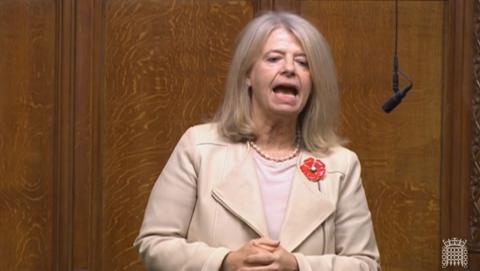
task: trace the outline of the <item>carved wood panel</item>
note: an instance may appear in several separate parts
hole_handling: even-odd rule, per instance
[[[470,219],[470,250],[476,253],[480,253],[480,1],[476,0],[474,7],[474,23],[473,27],[474,33],[474,47],[473,70],[473,92],[471,102],[472,100],[472,135],[471,158],[472,162],[470,182],[471,195],[470,202],[472,211]]]
[[[56,102],[57,88],[56,81],[57,67],[56,18],[56,1],[43,0],[35,1],[11,1],[0,1],[0,97],[0,270],[52,270],[54,266],[55,234],[53,230],[55,225],[54,195],[58,179],[54,178],[55,174]]]
[[[415,80],[415,88],[392,115],[380,113],[380,105],[389,96],[393,21],[393,1],[297,1],[293,0],[223,1],[133,1],[111,0],[19,1],[0,1],[0,151],[0,270],[143,270],[132,244],[140,226],[146,201],[151,187],[177,140],[186,127],[207,120],[215,110],[222,97],[223,85],[234,40],[239,31],[260,9],[282,9],[298,11],[319,26],[331,44],[338,66],[340,83],[343,90],[344,124],[342,131],[352,140],[351,147],[359,153],[364,169],[364,181],[373,215],[385,270],[435,270],[439,268],[440,179],[449,184],[446,198],[450,203],[442,204],[442,226],[449,224],[445,233],[459,233],[466,223],[452,221],[468,212],[462,209],[457,216],[454,202],[462,201],[468,185],[461,189],[464,161],[472,162],[470,178],[470,253],[480,252],[479,220],[480,192],[480,121],[479,44],[480,0],[475,0],[474,21],[474,89],[469,112],[457,91],[466,84],[456,77],[467,56],[462,53],[449,55],[445,50],[462,51],[456,44],[464,46],[453,33],[462,33],[464,25],[448,30],[442,27],[452,22],[452,10],[467,9],[471,0],[447,1],[401,1],[400,53],[402,66]],[[472,123],[471,150],[466,158],[457,148],[467,146],[463,136]],[[459,13],[455,20],[468,25],[468,13]],[[463,114],[468,111],[471,116],[467,125]],[[440,137],[451,139],[450,143],[442,145]],[[451,68],[442,69],[451,57]],[[451,163],[452,169],[439,169],[446,164]]]
[[[115,270],[119,269],[138,270],[142,268],[132,244],[139,231],[147,199],[153,184],[176,143],[187,127],[207,120],[213,115],[223,95],[223,86],[235,38],[242,28],[253,16],[254,9],[251,1],[129,1],[111,0],[105,2],[105,32],[104,81],[101,128],[102,201],[100,206],[102,213],[101,237],[103,249],[102,254],[102,270]]]
[[[342,94],[342,133],[351,140],[349,147],[357,152],[362,163],[364,184],[372,213],[377,239],[381,254],[382,267],[386,270],[438,270],[440,265],[440,181],[442,105],[444,38],[445,3],[438,1],[400,1],[399,6],[399,47],[400,67],[414,79],[414,88],[399,106],[390,114],[383,113],[381,106],[393,94],[391,80],[394,43],[394,1],[301,1],[300,13],[314,22],[329,42],[337,65],[339,81]]]

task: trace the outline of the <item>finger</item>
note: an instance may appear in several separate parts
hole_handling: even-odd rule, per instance
[[[243,267],[239,270],[246,271],[265,271],[280,270],[278,264],[274,263],[267,265],[253,266]]]
[[[264,237],[261,238],[252,240],[254,244],[258,244],[270,246],[277,247],[280,245],[280,241],[276,240],[274,240]]]
[[[287,251],[282,247],[280,246],[272,255],[274,259],[275,262],[280,263],[281,263],[282,266],[287,268],[287,270],[298,270],[298,263],[294,255],[291,253]]]
[[[246,257],[244,262],[248,265],[268,265],[272,263],[273,263],[274,259],[273,255],[270,253],[263,253],[262,252],[258,253],[252,254]]]
[[[271,253],[275,251],[278,247],[274,246],[270,246],[261,244],[253,244],[254,247]]]

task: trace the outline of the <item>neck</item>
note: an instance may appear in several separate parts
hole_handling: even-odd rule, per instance
[[[269,126],[263,125],[257,129],[257,137],[255,143],[260,146],[265,150],[274,149],[290,149],[295,146],[296,138],[296,130],[295,126],[289,127],[281,127]]]
[[[281,156],[293,150],[297,147],[297,140],[296,121],[279,121],[277,122],[260,120],[258,122],[254,122],[257,128],[256,131],[257,137],[254,143],[264,151],[274,156]]]

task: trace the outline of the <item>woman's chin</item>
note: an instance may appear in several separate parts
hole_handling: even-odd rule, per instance
[[[301,111],[299,107],[298,106],[292,107],[293,106],[280,105],[282,106],[277,106],[273,108],[272,109],[273,116],[274,115],[285,117],[297,117],[300,113]]]

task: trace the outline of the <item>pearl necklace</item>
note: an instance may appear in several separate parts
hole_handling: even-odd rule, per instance
[[[259,155],[268,160],[276,162],[283,162],[291,159],[298,155],[299,151],[300,151],[299,146],[298,139],[296,142],[295,148],[293,152],[291,154],[281,157],[273,157],[267,154],[261,150],[261,148],[252,141],[249,140],[248,143]]]

